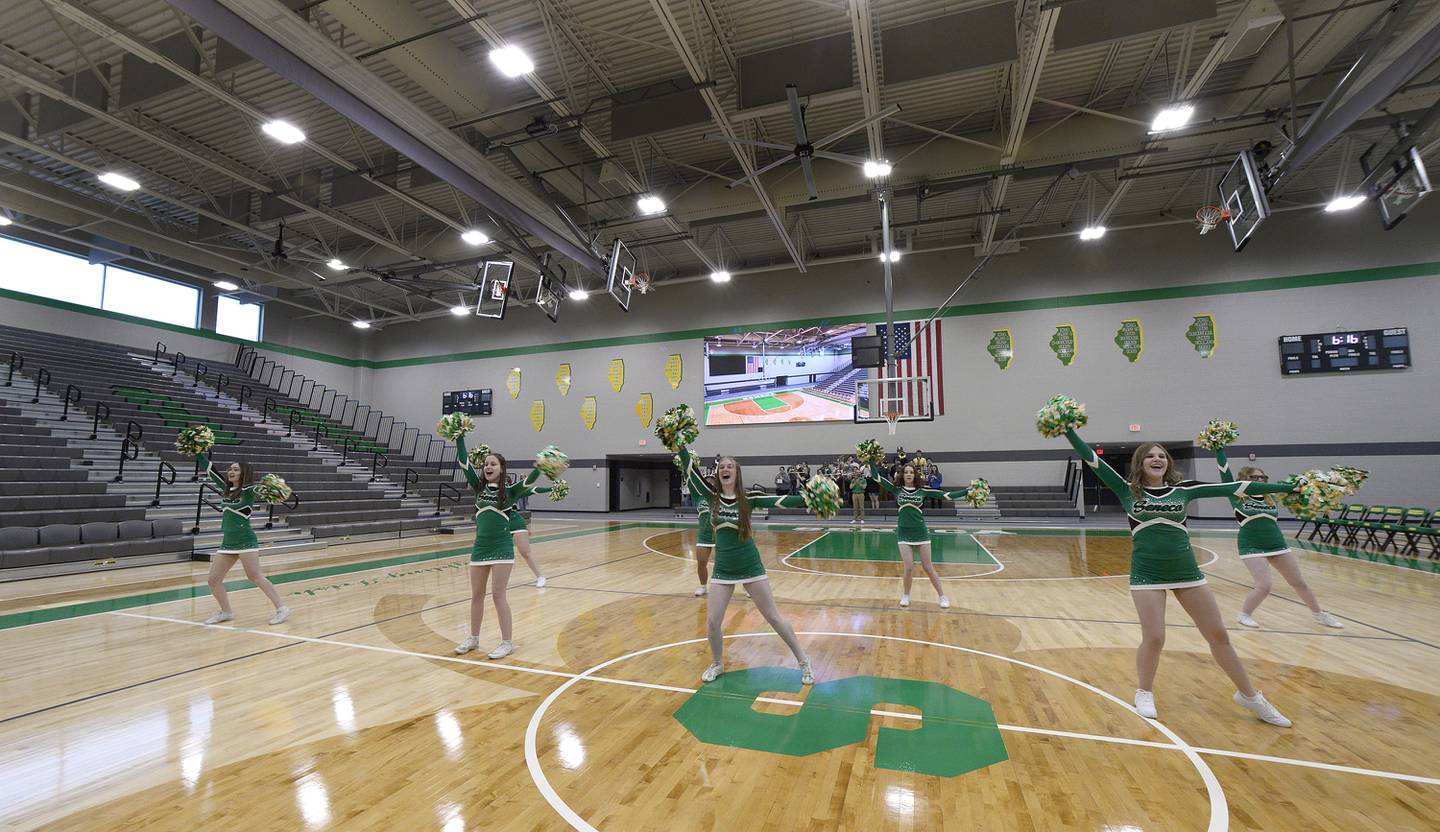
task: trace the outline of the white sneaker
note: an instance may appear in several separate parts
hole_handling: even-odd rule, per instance
[[[1253,700],[1236,691],[1233,697],[1235,702],[1251,711],[1259,718],[1267,723],[1281,727],[1292,727],[1292,722],[1281,714],[1272,704],[1267,701],[1261,692],[1257,691]]]
[[[468,637],[457,646],[454,651],[457,654],[462,654],[470,652],[474,650],[478,647],[478,636],[473,635]]]
[[[290,617],[292,610],[287,606],[280,606],[275,612],[269,621],[269,625],[278,625],[284,623]]]
[[[204,623],[207,625],[213,625],[233,620],[233,613],[229,612],[221,611],[207,619]]]
[[[488,654],[488,658],[494,660],[502,659],[514,653],[515,649],[511,640],[502,640],[498,646]]]
[[[535,584],[537,588],[544,588],[546,584],[546,579],[543,575],[541,576],[537,576],[535,580]]]
[[[813,685],[815,681],[815,675],[809,659],[799,662],[799,667],[802,673],[802,685]]]
[[[1313,616],[1316,621],[1324,626],[1337,629],[1344,628],[1344,623],[1334,615],[1326,611],[1321,611]]]
[[[1153,691],[1137,689],[1135,694],[1134,703],[1137,711],[1144,717],[1151,719],[1157,719],[1157,713]]]
[[[701,678],[703,683],[708,683],[713,682],[717,677],[723,673],[723,668],[722,664],[718,662],[713,662],[704,671]]]
[[[707,587],[704,585],[700,585],[694,592],[694,597],[704,597],[707,593]]]
[[[855,525],[860,521],[853,519],[848,523],[851,525]]]
[[[1260,626],[1258,622],[1249,614],[1242,612],[1237,617],[1238,623],[1247,628],[1259,628]]]
[[[901,598],[899,603],[901,607],[908,607],[910,604],[910,596],[907,594],[902,594]]]
[[[939,598],[939,607],[943,609],[948,609],[950,606],[950,602],[947,596],[941,595]]]

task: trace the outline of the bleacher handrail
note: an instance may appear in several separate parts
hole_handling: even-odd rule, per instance
[[[375,482],[379,480],[379,470],[388,467],[388,455],[379,450],[378,447],[372,449],[372,454],[371,475],[370,482]]]
[[[9,364],[9,370],[5,384],[6,387],[12,386],[14,374],[19,369],[23,369],[24,365],[24,356],[12,349]]]
[[[81,390],[73,384],[67,384],[64,397],[64,404],[59,421],[68,421],[68,412],[72,405],[78,407],[83,398],[83,394]]]
[[[418,485],[419,481],[419,472],[413,468],[407,467],[404,475],[402,487],[402,499],[408,498],[408,490],[411,485]]]
[[[101,420],[109,421],[111,415],[111,411],[107,403],[103,402],[97,402],[95,408],[94,419],[92,423],[92,433],[88,439],[94,440],[98,439],[98,427]],[[104,415],[100,415],[103,409]]]
[[[141,449],[140,440],[143,436],[143,426],[133,420],[128,420],[125,437],[122,442],[118,464],[117,473],[112,482],[117,483],[123,482],[123,474],[126,461],[137,459]]]
[[[161,503],[160,497],[162,486],[175,483],[177,473],[174,467],[162,459],[157,467],[156,487],[154,497],[150,505],[152,508],[159,507]],[[165,479],[165,474],[167,468],[169,472],[169,479]]]
[[[460,503],[462,495],[458,488],[449,483],[442,482],[438,484],[436,502],[436,508],[433,516],[439,516],[442,512],[442,501],[446,499],[453,503]],[[447,495],[447,491],[452,493]]]
[[[242,406],[245,404],[246,400],[250,398],[253,394],[253,390],[247,385],[242,384],[237,399],[237,403]]]
[[[286,506],[292,512],[298,509],[300,502],[299,495],[292,492],[290,496],[280,504]],[[268,503],[267,518],[264,529],[269,530],[273,528],[276,503]]]
[[[152,364],[159,364],[161,355],[168,353],[168,346],[164,343],[160,341],[157,341],[155,346]]]
[[[51,379],[51,375],[49,371],[43,367],[38,369],[36,376],[36,385],[35,394],[31,401],[32,404],[38,404],[40,400],[40,392],[43,386],[48,384]]]

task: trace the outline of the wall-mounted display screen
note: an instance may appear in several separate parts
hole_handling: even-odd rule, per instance
[[[1410,366],[1408,327],[1395,327],[1382,329],[1281,336],[1279,340],[1281,371],[1285,375],[1372,370],[1404,369]]]
[[[852,362],[851,338],[869,334],[865,323],[763,331],[729,333],[705,338],[704,425],[711,426],[813,422],[853,421],[856,379],[865,377],[868,371]]]
[[[442,393],[442,414],[449,414],[453,412],[459,412],[474,416],[492,416],[493,398],[493,390],[488,388],[472,390],[446,392]]]

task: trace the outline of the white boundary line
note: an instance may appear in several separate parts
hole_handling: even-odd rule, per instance
[[[827,531],[824,535],[792,552],[781,559],[781,563],[792,570],[812,574],[849,578],[874,579],[891,581],[902,580],[902,576],[862,575],[812,569],[792,564],[790,559],[831,532]],[[965,575],[940,575],[941,581],[950,581],[967,580],[988,575],[997,574],[1007,567],[969,532],[964,532],[989,556],[997,567],[989,571]],[[875,528],[864,531],[895,534],[893,529]],[[901,561],[890,561],[865,559],[865,562],[896,563]],[[848,559],[814,558],[816,560],[854,560]],[[943,564],[949,566],[953,566],[962,564]],[[963,564],[981,566],[985,564]],[[861,530],[851,529],[852,532]]]
[[[210,629],[250,634],[277,639],[335,646],[517,672],[575,680],[582,678],[587,681],[685,694],[696,693],[693,688],[521,666],[453,655],[430,653],[280,632],[273,630],[221,625],[209,625],[202,622],[123,611],[109,611],[104,614]],[[1439,786],[1440,779],[1388,771],[1215,748],[1194,748],[1198,753],[1296,766]],[[1005,731],[1164,749],[1179,750],[1183,747],[1176,744],[1000,723],[998,727]],[[873,709],[871,715],[917,720],[923,718],[914,714]],[[757,701],[799,708],[804,702],[760,696]],[[768,636],[772,633],[735,634],[726,638]],[[856,633],[869,637],[911,641],[915,640]],[[705,639],[696,639],[685,643],[698,643]]]

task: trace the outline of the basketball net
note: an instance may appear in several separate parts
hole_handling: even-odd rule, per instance
[[[1201,235],[1207,234],[1216,227],[1219,223],[1229,219],[1229,212],[1214,205],[1206,205],[1197,210],[1195,217]]]
[[[900,413],[897,409],[890,409],[885,412],[884,417],[886,422],[889,435],[896,435],[897,431]]]

